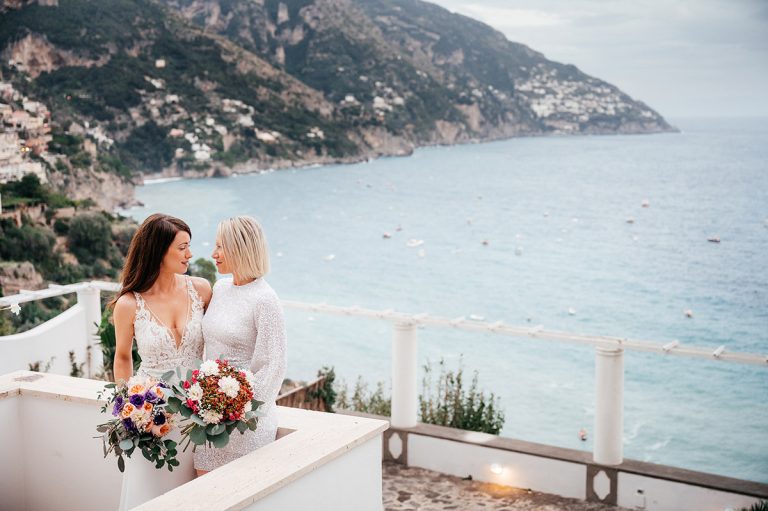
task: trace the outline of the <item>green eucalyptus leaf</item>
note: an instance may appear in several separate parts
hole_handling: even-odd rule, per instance
[[[129,438],[128,439],[124,439],[119,442],[119,447],[124,451],[126,451],[134,447],[133,440]]]
[[[190,440],[196,445],[203,445],[207,439],[206,432],[204,427],[195,427],[190,431],[189,436]]]
[[[247,424],[245,422],[241,421],[239,422],[238,422],[236,427],[241,434],[245,432],[248,428]]]
[[[166,372],[161,376],[161,380],[165,381],[166,382],[170,380],[174,376],[175,372],[174,370],[170,370]]]
[[[191,414],[189,418],[196,424],[198,424],[204,428],[208,425],[196,414]]]
[[[158,469],[162,468],[164,465],[166,460],[160,459],[156,462],[155,468]]]
[[[165,440],[164,443],[165,447],[170,450],[176,448],[178,444],[174,441],[169,439],[167,440]]]
[[[190,418],[193,414],[192,410],[186,406],[181,406],[179,410],[179,412],[182,416],[186,418]]]
[[[209,441],[217,448],[223,448],[228,444],[229,440],[229,435],[226,433],[222,433],[213,437],[209,437]]]
[[[214,436],[218,435],[225,431],[226,427],[224,424],[215,424],[211,429],[211,430],[207,432],[209,435]]]
[[[193,376],[192,370],[190,369],[188,369],[186,375],[186,380],[191,380]]]
[[[118,468],[121,473],[125,471],[125,462],[123,457],[119,455],[117,463],[118,464]]]

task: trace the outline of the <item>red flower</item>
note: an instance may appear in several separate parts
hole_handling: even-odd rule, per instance
[[[197,377],[199,373],[199,371],[194,369],[192,373],[194,377]]]
[[[186,403],[189,408],[194,409],[196,406],[195,402],[193,400],[189,399],[187,399]]]
[[[185,381],[183,382],[183,386],[185,389],[189,389],[191,386],[190,382],[189,381]]]

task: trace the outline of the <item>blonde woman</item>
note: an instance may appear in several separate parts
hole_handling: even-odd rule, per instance
[[[249,370],[253,373],[254,398],[265,403],[260,409],[267,415],[260,418],[256,431],[233,432],[227,446],[220,449],[205,447],[197,448],[194,457],[195,468],[200,476],[275,440],[277,425],[275,402],[283,380],[286,366],[286,336],[281,303],[275,292],[263,278],[269,269],[269,258],[266,240],[260,224],[250,216],[240,216],[221,221],[217,231],[216,246],[212,256],[220,273],[233,275],[215,282],[213,295],[203,321],[203,333],[207,358],[223,357],[234,366]]]

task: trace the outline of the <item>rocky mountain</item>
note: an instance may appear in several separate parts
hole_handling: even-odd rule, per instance
[[[133,180],[145,172],[187,176],[227,174],[236,171],[338,161],[346,162],[386,154],[409,154],[417,145],[458,143],[523,135],[643,133],[673,130],[659,114],[605,82],[585,74],[573,66],[556,63],[524,45],[512,42],[488,26],[421,0],[110,0],[0,0],[0,74],[24,95],[44,103],[51,109],[55,158],[46,160],[51,175],[65,169],[115,174]],[[51,183],[68,181],[52,175]]]

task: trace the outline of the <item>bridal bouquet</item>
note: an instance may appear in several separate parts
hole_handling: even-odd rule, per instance
[[[178,466],[176,443],[170,439],[162,440],[171,430],[175,422],[175,418],[168,408],[167,400],[171,394],[168,385],[163,381],[167,375],[163,375],[163,380],[149,377],[134,376],[125,383],[118,384],[110,383],[105,386],[105,391],[100,392],[98,396],[100,400],[103,394],[111,389],[111,393],[101,411],[106,414],[109,409],[115,418],[97,427],[97,431],[102,433],[104,456],[107,457],[110,452],[114,452],[118,459],[118,468],[122,473],[126,467],[123,455],[130,457],[136,449],[140,450],[145,458],[151,462],[159,469],[166,465],[169,471]]]
[[[230,436],[236,428],[242,435],[246,430],[256,430],[258,423],[258,417],[265,415],[257,410],[263,403],[254,399],[252,389],[253,373],[233,367],[226,360],[216,359],[200,363],[195,370],[187,370],[186,380],[181,380],[181,374],[177,368],[180,383],[172,388],[174,396],[169,398],[167,408],[172,412],[177,412],[190,421],[182,430],[182,440],[187,439],[186,449],[191,442],[197,446],[208,442],[218,448],[226,446]]]

